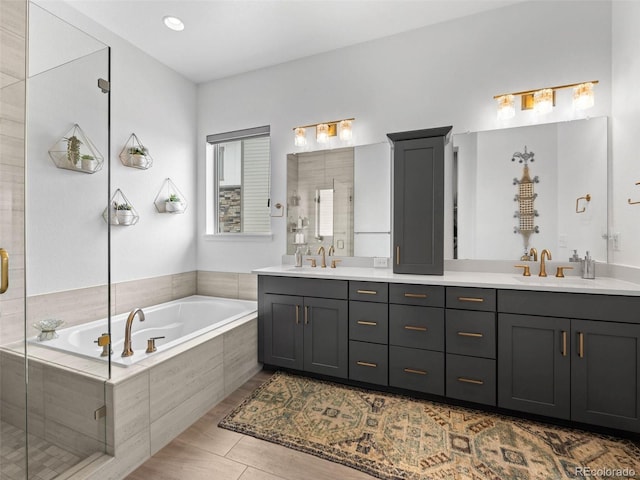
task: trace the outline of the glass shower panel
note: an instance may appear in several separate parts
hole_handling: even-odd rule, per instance
[[[17,343],[23,347],[24,341],[25,310],[24,303],[24,185],[25,179],[24,162],[26,62],[26,0],[0,1],[0,213],[0,446],[0,479],[26,480],[26,402],[25,359],[22,350],[16,352],[9,346]]]
[[[58,335],[90,322],[96,322],[100,333],[109,333],[109,226],[101,216],[109,200],[109,96],[108,89],[110,53],[107,46],[32,2],[29,7],[29,63],[27,84],[26,193],[25,227],[26,235],[26,347],[28,375],[27,400],[28,464],[29,478],[49,478],[61,473],[94,453],[106,451],[106,422],[101,410],[105,403],[105,384],[110,372],[109,357],[100,357],[102,348],[93,342],[99,339],[78,335],[78,344],[69,350],[61,350],[55,345]]]

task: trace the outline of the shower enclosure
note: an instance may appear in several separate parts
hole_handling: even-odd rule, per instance
[[[0,65],[0,250],[2,257],[2,284],[8,284],[0,299],[0,479],[54,478],[108,451],[105,412],[105,382],[110,378],[110,356],[102,362],[86,361],[41,347],[54,334],[51,327],[63,322],[57,329],[110,316],[110,227],[101,216],[109,201],[109,166],[110,48],[35,4],[21,0],[1,0],[0,7],[1,60]],[[109,322],[105,320],[104,333],[109,335]]]

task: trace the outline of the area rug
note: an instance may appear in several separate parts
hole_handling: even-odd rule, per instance
[[[542,480],[593,477],[615,479],[640,478],[640,444],[627,440],[534,422],[392,394],[370,391],[294,375],[277,372],[220,422],[220,427],[259,438],[358,469],[380,479],[449,480]]]

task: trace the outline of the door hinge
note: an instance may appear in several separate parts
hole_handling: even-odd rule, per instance
[[[105,406],[103,406],[94,411],[94,419],[97,420],[106,417],[107,413],[107,407]]]
[[[110,82],[104,79],[100,78],[98,80],[98,87],[101,89],[102,93],[106,93],[110,92]]]

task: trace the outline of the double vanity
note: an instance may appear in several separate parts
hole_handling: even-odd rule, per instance
[[[349,267],[326,269],[285,265],[258,270],[259,360],[269,367],[281,367],[377,388],[390,388],[406,394],[427,394],[443,401],[449,399],[526,413],[631,432],[640,432],[640,285],[611,278],[583,279],[576,277],[556,278],[524,277],[518,274],[446,271],[442,276],[397,274],[388,269]]]

